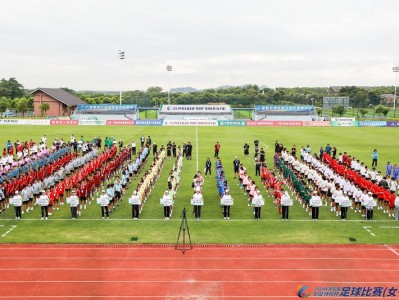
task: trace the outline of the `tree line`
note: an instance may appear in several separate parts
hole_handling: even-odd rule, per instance
[[[260,87],[256,85],[249,84],[244,86],[238,86],[213,89],[206,89],[188,93],[180,92],[175,92],[169,93],[160,87],[150,87],[145,90],[140,90],[126,91],[122,93],[122,100],[123,104],[136,104],[141,107],[157,107],[168,102],[170,98],[170,104],[194,104],[225,103],[230,105],[234,108],[250,108],[254,105],[308,105],[313,104],[317,107],[322,107],[323,96],[329,96],[327,87],[302,87],[286,88],[282,87],[274,88]],[[11,109],[23,114],[33,110],[33,98],[31,94],[32,90],[26,89],[14,78],[5,79],[3,78],[0,83],[0,113]],[[394,94],[394,86],[385,86],[373,87],[368,89],[352,86],[347,86],[341,88],[338,94],[333,96],[350,96],[350,106],[355,108],[359,111],[378,106],[381,102],[380,94]],[[90,104],[119,104],[119,92],[76,91],[65,87],[63,89]]]

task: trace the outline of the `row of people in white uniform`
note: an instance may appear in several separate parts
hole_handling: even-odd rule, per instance
[[[323,205],[327,206],[328,193],[331,197],[331,211],[336,211],[337,216],[341,215],[342,219],[346,219],[347,208],[345,205],[343,210],[339,207],[342,200],[346,204],[346,198],[355,200],[352,206],[352,200],[351,203],[348,207],[354,207],[356,212],[361,211],[363,217],[371,218],[372,214],[367,212],[377,205],[370,192],[364,191],[357,187],[354,183],[333,171],[327,164],[310,155],[305,156],[308,163],[303,163],[296,159],[290,154],[286,152],[282,152],[282,157],[287,163],[292,165],[293,169],[307,178],[308,182],[313,184],[313,188],[318,188],[321,194],[321,200],[324,200],[325,204]],[[342,211],[346,211],[343,218],[342,218]]]

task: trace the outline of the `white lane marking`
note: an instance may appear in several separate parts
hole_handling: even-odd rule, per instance
[[[366,231],[370,233],[370,235],[375,236],[376,236],[374,233],[373,234],[369,228],[372,228],[372,226],[363,226],[363,227]]]
[[[17,227],[17,225],[11,225],[10,229],[4,233],[1,237],[3,238],[8,235],[11,231]]]
[[[394,249],[388,245],[385,245],[386,248],[397,256],[399,256],[399,253]]]

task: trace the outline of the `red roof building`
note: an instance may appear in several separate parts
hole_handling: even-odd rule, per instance
[[[41,116],[40,105],[44,103],[49,103],[50,109],[46,112],[46,116],[51,116],[55,117],[64,116],[70,116],[78,104],[85,104],[87,103],[71,94],[61,89],[55,88],[38,88],[32,92],[34,103],[34,112],[36,116]]]

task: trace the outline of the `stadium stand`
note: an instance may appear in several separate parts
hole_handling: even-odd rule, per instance
[[[318,119],[316,114],[313,106],[304,105],[300,106],[271,105],[255,105],[253,118],[255,121],[262,120],[275,121],[273,120],[280,121],[286,121],[290,120],[295,121],[310,121]]]
[[[231,107],[225,104],[223,105],[162,105],[158,113],[158,119],[171,120],[233,120],[234,116]]]
[[[71,117],[72,120],[138,120],[138,114],[137,105],[132,105],[102,104],[81,104],[80,106],[79,104]]]

